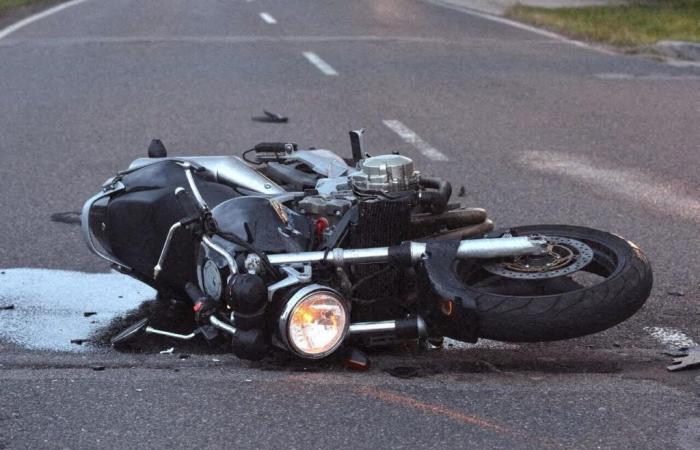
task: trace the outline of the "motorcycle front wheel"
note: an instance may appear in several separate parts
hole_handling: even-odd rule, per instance
[[[563,225],[532,225],[491,233],[488,237],[500,237],[506,234],[514,236],[545,236],[549,242],[547,254],[485,261],[458,261],[455,269],[466,290],[475,300],[480,320],[479,337],[508,342],[537,342],[569,339],[599,332],[616,325],[633,315],[644,303],[650,294],[653,281],[651,267],[646,257],[636,245],[616,235],[588,228]]]

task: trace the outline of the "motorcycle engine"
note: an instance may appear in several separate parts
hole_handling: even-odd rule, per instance
[[[415,188],[418,182],[418,172],[415,171],[413,161],[409,158],[405,156],[394,154],[373,157],[360,161],[359,172],[350,175],[349,181],[353,189],[362,192],[379,192],[383,193],[394,192],[407,191]]]

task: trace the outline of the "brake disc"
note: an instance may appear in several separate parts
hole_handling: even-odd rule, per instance
[[[563,276],[580,270],[586,266],[593,260],[594,254],[592,248],[583,242],[569,238],[553,236],[543,236],[547,241],[547,253],[540,255],[526,255],[503,259],[483,265],[484,269],[493,274],[508,278],[519,279],[545,279]]]

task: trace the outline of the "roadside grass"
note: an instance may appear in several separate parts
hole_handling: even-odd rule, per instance
[[[0,0],[0,12],[4,12],[13,8],[24,6],[29,4],[41,2],[47,0]]]
[[[634,0],[628,4],[612,6],[597,6],[577,8],[546,8],[515,5],[506,12],[507,17],[562,33],[576,38],[620,46],[633,47],[652,44],[660,40],[700,41],[700,0]]]

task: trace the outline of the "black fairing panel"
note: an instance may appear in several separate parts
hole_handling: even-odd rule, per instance
[[[152,279],[154,266],[156,265],[170,227],[186,215],[175,198],[174,192],[177,187],[189,188],[183,167],[171,161],[164,161],[152,164],[123,175],[121,180],[126,188],[110,200],[107,210],[107,227],[106,236],[114,256],[130,267],[142,277]],[[189,281],[196,282],[195,251],[195,242],[187,231],[180,230],[174,237],[159,280],[158,287],[167,286],[179,290]],[[235,192],[227,186],[204,181],[195,176],[196,183],[207,204],[212,208],[224,201],[236,196]]]
[[[286,218],[290,226],[282,220],[272,205],[269,199],[263,197],[247,196],[230,200],[213,209],[212,214],[222,232],[232,234],[252,245],[258,250],[268,253],[297,252],[306,250],[311,232],[311,225],[306,218],[297,214],[290,210],[285,210]],[[292,237],[288,234],[288,227],[299,232]]]

